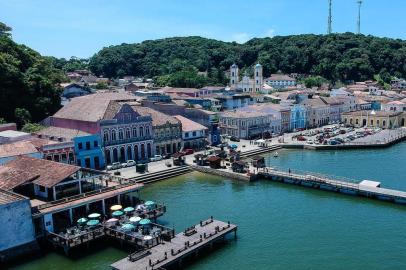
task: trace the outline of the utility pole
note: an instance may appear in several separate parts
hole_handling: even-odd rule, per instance
[[[328,0],[329,2],[329,11],[328,22],[328,26],[327,33],[330,34],[332,33],[332,0]]]
[[[357,1],[358,5],[358,13],[357,28],[357,34],[360,34],[361,32],[361,10],[362,0],[359,0]]]

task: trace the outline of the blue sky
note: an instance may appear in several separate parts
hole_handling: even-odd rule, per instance
[[[13,28],[13,37],[15,41],[26,44],[43,54],[59,57],[89,57],[105,46],[138,42],[145,40],[167,37],[196,35],[228,41],[244,42],[253,37],[259,37],[308,33],[324,34],[327,29],[327,0],[236,0],[232,1],[226,0],[101,0],[0,0],[0,20]],[[364,0],[362,12],[362,32],[366,34],[406,39],[406,17],[404,12],[406,8],[406,0]],[[333,0],[333,32],[356,31],[357,7],[356,0]]]

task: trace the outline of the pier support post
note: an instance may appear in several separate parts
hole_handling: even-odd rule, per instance
[[[69,215],[70,223],[72,226],[73,222],[73,210],[71,207],[69,210]]]
[[[103,215],[106,215],[105,202],[104,198],[102,201],[102,209]]]
[[[122,204],[121,203],[120,195],[117,195],[117,198],[118,204]]]

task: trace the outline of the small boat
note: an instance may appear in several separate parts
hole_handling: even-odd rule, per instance
[[[279,156],[278,152],[275,152],[273,156],[275,158],[277,158]]]

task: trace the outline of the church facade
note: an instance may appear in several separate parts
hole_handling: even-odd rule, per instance
[[[259,63],[255,65],[254,70],[254,76],[255,77],[251,78],[246,74],[242,77],[242,80],[240,80],[239,75],[239,69],[237,65],[233,64],[230,68],[230,87],[239,90],[243,92],[256,93],[262,92],[263,88],[264,81],[263,74],[263,67]]]

